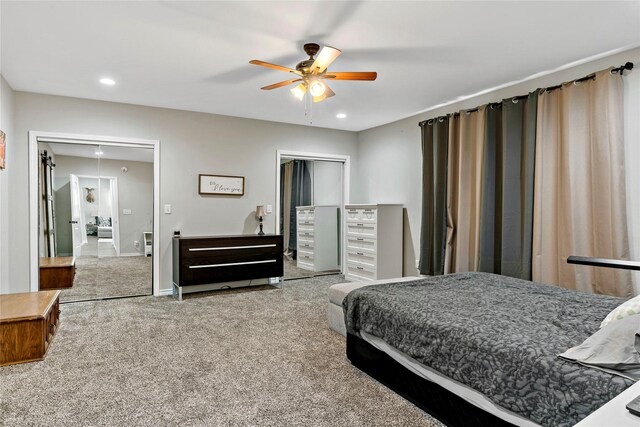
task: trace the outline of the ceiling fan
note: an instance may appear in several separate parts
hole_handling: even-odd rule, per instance
[[[377,72],[331,72],[327,71],[328,66],[342,53],[338,49],[328,46],[323,47],[315,60],[314,57],[318,52],[321,46],[315,43],[308,43],[304,45],[304,51],[309,55],[309,59],[299,62],[294,69],[258,60],[251,60],[250,63],[261,66],[291,73],[296,75],[296,78],[269,85],[261,88],[263,90],[270,90],[289,85],[294,83],[301,82],[295,87],[291,91],[298,99],[302,100],[308,91],[313,98],[313,102],[319,102],[327,98],[336,95],[325,82],[327,80],[345,80],[372,81],[377,78]]]

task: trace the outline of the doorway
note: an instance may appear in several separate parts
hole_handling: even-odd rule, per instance
[[[31,217],[31,289],[61,289],[61,303],[145,295],[159,295],[159,264],[153,236],[158,236],[159,147],[157,141],[137,140],[30,132],[30,197]],[[75,273],[70,279],[60,275],[64,268]]]
[[[329,274],[338,274],[342,272],[342,237],[343,207],[348,200],[350,156],[332,155],[283,151],[279,150],[277,156],[276,232],[283,235],[284,241],[283,261],[284,265],[284,280],[296,279]]]

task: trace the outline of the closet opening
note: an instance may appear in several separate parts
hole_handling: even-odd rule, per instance
[[[340,274],[343,270],[343,208],[348,199],[350,156],[278,151],[277,162],[276,234],[282,234],[284,239],[284,280],[312,277],[317,275]]]

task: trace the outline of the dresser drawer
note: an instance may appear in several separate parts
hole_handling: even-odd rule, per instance
[[[314,271],[314,264],[298,260],[297,263],[297,267],[300,269],[308,270],[310,271]]]
[[[375,239],[377,235],[377,228],[375,223],[364,223],[360,222],[358,223],[347,223],[347,236],[352,237],[369,237],[367,238]]]
[[[313,221],[315,217],[314,210],[309,208],[303,209],[298,208],[297,211],[298,221]]]
[[[373,254],[376,254],[377,252],[376,240],[363,237],[347,237],[347,251],[362,252]]]
[[[361,280],[376,280],[376,275],[375,268],[370,268],[351,264],[347,264],[347,276],[352,279]]]
[[[305,239],[299,239],[298,244],[298,250],[300,251],[304,251],[313,252],[314,250],[314,242],[313,240]]]
[[[347,263],[356,266],[360,266],[372,268],[376,268],[376,255],[372,253],[351,251],[347,251]]]
[[[306,230],[302,231],[298,231],[298,240],[300,241],[309,242],[313,242],[314,240],[314,232],[311,230],[312,231]]]
[[[181,266],[180,281],[180,286],[199,284],[215,283],[222,282],[282,276],[282,260],[280,255],[280,259],[271,258],[260,260],[239,262],[235,261],[226,263],[197,264],[185,265]]]
[[[257,253],[267,253],[274,254],[280,252],[279,247],[279,242],[271,239],[252,238],[248,239],[199,239],[180,241],[180,254],[183,259],[194,258],[207,258],[214,259],[219,258],[223,259],[231,256],[244,257]]]
[[[377,209],[373,208],[347,208],[346,211],[346,220],[348,223],[353,222],[376,223],[377,221]]]
[[[313,221],[299,221],[297,227],[298,232],[314,232],[314,225]]]
[[[314,263],[314,253],[298,252],[297,257],[298,261],[301,262],[313,265]]]

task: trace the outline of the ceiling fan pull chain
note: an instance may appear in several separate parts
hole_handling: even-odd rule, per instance
[[[309,120],[309,124],[312,125],[313,123],[313,106],[312,97],[308,94],[306,94],[304,99],[305,105],[305,116],[307,116]]]

